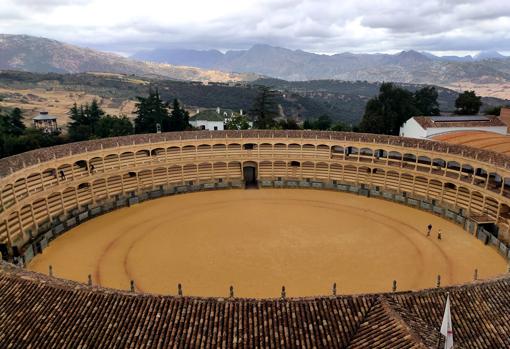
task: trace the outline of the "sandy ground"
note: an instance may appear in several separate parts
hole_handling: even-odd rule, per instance
[[[431,214],[390,202],[343,193],[314,190],[263,189],[204,192],[162,198],[119,210],[87,222],[59,237],[29,265],[29,269],[47,273],[50,263],[56,276],[85,282],[88,274],[92,274],[94,284],[128,290],[131,278],[139,291],[175,295],[177,283],[183,283],[184,294],[202,296],[227,296],[230,284],[234,286],[236,296],[251,297],[278,297],[282,285],[286,286],[288,296],[305,296],[329,294],[334,281],[340,294],[390,291],[393,279],[398,280],[398,290],[417,289],[435,287],[437,273],[441,275],[443,285],[472,281],[474,269],[478,268],[480,277],[485,278],[506,272],[506,261],[493,248],[486,246],[456,225]],[[433,235],[426,238],[426,225],[433,224]],[[443,240],[438,241],[435,234],[439,228],[443,231]]]

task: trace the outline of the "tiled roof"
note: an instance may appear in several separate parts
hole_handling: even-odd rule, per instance
[[[223,122],[226,116],[223,115],[223,110],[218,114],[216,110],[208,109],[204,110],[201,110],[201,111],[190,118],[191,121],[195,120],[206,121],[216,121]],[[227,115],[230,116],[230,113]]]
[[[492,132],[476,131],[458,131],[437,135],[432,137],[431,140],[441,141],[459,145],[464,145],[476,148],[493,151],[504,154],[510,154],[510,136],[506,136]]]
[[[461,286],[404,293],[281,299],[229,299],[164,296],[133,293],[82,285],[75,282],[52,278],[0,263],[0,348],[195,348],[224,347],[265,348],[436,348],[439,343],[438,329],[441,323],[447,291],[451,296],[455,349],[510,348],[510,281],[508,277]]]

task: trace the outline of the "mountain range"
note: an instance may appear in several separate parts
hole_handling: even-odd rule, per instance
[[[325,55],[264,45],[256,45],[246,50],[228,51],[224,53],[217,50],[162,49],[140,52],[128,58],[119,55],[75,46],[49,39],[23,35],[0,35],[0,70],[14,70],[43,73],[53,72],[62,73],[100,72],[133,75],[155,79],[167,79],[187,81],[220,82],[253,81],[260,78],[275,78],[290,81],[327,80],[380,82],[385,81],[422,85],[437,85],[457,91],[473,89],[480,95],[510,99],[510,58],[495,52],[482,52],[478,55],[461,57],[453,56],[440,57],[425,52],[405,51],[395,54],[364,54],[344,53]]]
[[[477,55],[460,57],[454,56],[439,57],[428,53],[411,50],[393,54],[365,54],[343,53],[331,55],[316,54],[299,50],[293,50],[265,45],[255,45],[249,49],[223,52],[215,50],[206,51],[182,49],[158,49],[136,53],[132,57],[140,60],[189,66],[226,71],[249,72],[282,79],[298,81],[302,80],[333,79],[351,81],[391,81],[409,83],[450,85],[461,82],[467,82],[480,84],[510,82],[510,59],[496,52],[482,52]]]
[[[75,46],[49,39],[24,35],[14,35],[0,34],[0,70],[16,70],[43,73],[53,72],[58,73],[71,73],[94,72],[128,74],[149,77],[161,77],[179,80],[212,81],[229,81],[252,80],[258,77],[252,74],[240,74],[203,69],[195,67],[183,67],[165,63],[143,62],[113,54]]]

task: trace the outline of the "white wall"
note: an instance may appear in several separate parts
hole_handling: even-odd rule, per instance
[[[427,131],[423,129],[421,125],[413,118],[409,119],[404,123],[400,129],[400,136],[404,137],[417,138],[427,138]]]
[[[193,127],[201,129],[203,125],[205,130],[215,130],[215,126],[217,130],[224,130],[224,123],[220,121],[215,121],[195,120],[191,120],[190,123]]]

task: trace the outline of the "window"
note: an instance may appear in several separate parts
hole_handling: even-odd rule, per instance
[[[207,129],[206,128],[205,125],[200,125],[200,129],[203,130]]]
[[[254,148],[254,144],[250,143],[248,144],[244,144],[243,147],[244,150],[253,150]]]
[[[214,126],[214,130],[218,130],[218,127],[216,126]]]
[[[298,167],[300,166],[300,162],[296,161],[291,161],[290,165],[292,166],[290,167]]]

